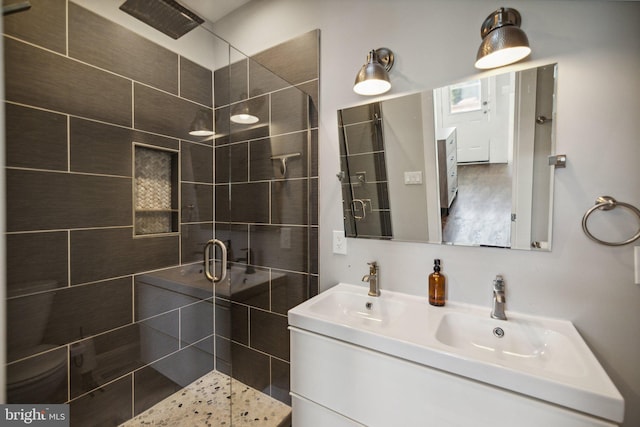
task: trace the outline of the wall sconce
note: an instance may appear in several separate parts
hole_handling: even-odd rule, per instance
[[[475,67],[481,69],[487,69],[499,67],[516,62],[528,56],[531,52],[528,39],[525,33],[520,29],[521,21],[521,16],[517,10],[510,8],[499,8],[485,19],[481,27],[481,37],[483,39],[478,51]]]
[[[195,117],[190,126],[189,130],[189,134],[193,136],[210,136],[214,135],[213,127],[212,122],[213,122],[211,113],[206,110],[202,109],[196,112]]]
[[[394,54],[389,48],[380,48],[370,51],[367,58],[367,62],[360,70],[356,77],[353,90],[358,94],[363,95],[378,95],[387,92],[391,87],[388,73],[391,69],[394,63]]]

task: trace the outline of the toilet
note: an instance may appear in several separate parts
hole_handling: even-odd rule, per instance
[[[51,311],[55,292],[43,292],[55,289],[59,286],[56,281],[42,281],[25,283],[24,288],[31,292],[39,292],[43,293],[30,296],[30,303],[21,315],[32,320],[34,334],[22,334],[14,345],[13,351],[17,359],[38,353],[38,355],[7,366],[7,403],[54,403],[49,400],[67,376],[67,351],[55,350],[59,345],[48,344],[44,343],[44,336]]]

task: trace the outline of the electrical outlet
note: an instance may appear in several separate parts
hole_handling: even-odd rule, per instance
[[[347,241],[343,231],[337,230],[333,230],[333,253],[338,254],[347,255]]]

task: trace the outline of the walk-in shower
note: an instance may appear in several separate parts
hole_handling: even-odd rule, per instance
[[[182,413],[184,425],[197,425],[197,415],[214,425],[289,425],[289,345],[286,310],[317,293],[318,198],[317,159],[318,31],[314,31],[248,57],[200,25],[183,35],[179,43],[149,27],[137,25],[114,3],[111,11],[101,2],[32,0],[29,10],[4,16],[6,152],[7,375],[5,387],[8,403],[69,403],[72,426],[121,424],[152,409],[160,422]],[[214,238],[224,243],[228,255],[226,278],[215,285],[204,276],[204,244]],[[229,120],[238,106],[249,109],[258,122],[247,124]],[[190,134],[196,116],[208,117],[210,136]],[[279,158],[288,157],[284,173]],[[212,262],[220,275],[220,259]]]

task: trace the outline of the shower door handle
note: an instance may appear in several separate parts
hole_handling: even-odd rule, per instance
[[[204,252],[204,271],[206,278],[210,281],[215,283],[219,282],[225,278],[227,271],[227,251],[226,247],[223,242],[217,239],[213,239],[208,241],[205,245]],[[215,245],[219,245],[222,254],[221,265],[221,276],[215,276],[215,266],[212,274],[210,257],[210,253],[211,249]]]

